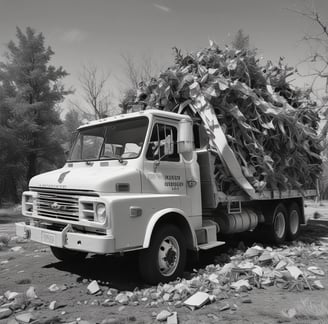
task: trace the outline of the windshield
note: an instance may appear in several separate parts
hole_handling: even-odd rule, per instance
[[[138,157],[142,149],[146,134],[148,125],[148,119],[144,117],[138,117],[140,118],[129,119],[111,122],[107,124],[90,127],[79,130],[78,134],[73,145],[69,155],[68,161],[78,161],[106,159],[129,159]]]

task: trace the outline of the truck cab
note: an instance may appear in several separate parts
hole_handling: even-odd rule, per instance
[[[214,247],[223,243],[216,241],[216,225],[208,224],[204,227],[202,216],[201,185],[199,166],[196,153],[193,146],[192,121],[189,116],[156,110],[146,110],[139,112],[117,116],[91,122],[78,129],[66,163],[62,168],[33,177],[29,184],[29,191],[23,192],[22,203],[23,215],[27,217],[27,222],[16,224],[17,234],[50,246],[53,253],[57,258],[64,261],[82,259],[89,253],[112,254],[140,250],[140,271],[147,282],[169,281],[182,273],[185,262],[187,249],[194,250],[209,243],[209,239],[197,240],[197,231],[204,231],[211,236],[211,243]]]

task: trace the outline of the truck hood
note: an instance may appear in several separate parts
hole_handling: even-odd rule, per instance
[[[30,180],[29,187],[35,187],[77,190],[88,190],[106,193],[112,193],[119,192],[117,184],[122,184],[126,191],[127,183],[129,186],[129,192],[137,193],[141,193],[141,184],[140,173],[138,169],[125,165],[117,165],[117,161],[114,163],[109,163],[105,166],[101,166],[101,162],[96,162],[91,165],[86,165],[86,163],[74,163],[73,165],[67,166],[67,165],[60,169],[38,175],[34,177]]]

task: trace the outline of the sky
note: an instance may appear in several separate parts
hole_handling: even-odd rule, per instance
[[[128,85],[125,75],[125,65],[121,55],[129,55],[137,64],[145,57],[151,58],[156,70],[160,70],[173,64],[172,47],[177,46],[184,53],[207,47],[210,40],[214,40],[219,46],[230,44],[238,30],[242,29],[250,38],[250,44],[257,49],[264,62],[271,60],[276,63],[281,56],[285,57],[285,62],[289,65],[294,66],[307,56],[309,50],[302,39],[305,34],[316,33],[315,26],[306,18],[296,13],[295,10],[303,10],[314,5],[318,12],[328,16],[328,0],[315,0],[310,2],[306,0],[55,0],[0,0],[0,54],[3,55],[10,40],[16,40],[16,25],[23,30],[27,27],[31,27],[45,36],[45,43],[55,51],[50,64],[63,67],[70,75],[64,79],[65,87],[75,89],[74,95],[69,96],[62,105],[64,112],[69,109],[71,101],[83,105],[81,89],[79,83],[79,76],[84,65],[97,67],[98,70],[110,73],[108,85],[112,93],[113,105],[117,103],[122,91]],[[302,86],[309,81],[297,79],[294,84]],[[0,61],[5,61],[4,56],[0,56]]]

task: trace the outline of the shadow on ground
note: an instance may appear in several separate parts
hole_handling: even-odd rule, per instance
[[[83,261],[75,264],[63,262],[58,262],[49,264],[43,267],[46,268],[54,268],[60,271],[69,272],[78,275],[77,281],[80,282],[86,279],[90,281],[95,279],[101,285],[115,288],[121,290],[128,290],[132,291],[136,288],[145,288],[147,287],[140,277],[138,267],[138,260],[136,254],[128,254],[123,257],[115,256],[92,255],[88,257]]]

